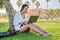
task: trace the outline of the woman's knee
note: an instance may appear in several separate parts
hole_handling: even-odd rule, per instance
[[[20,28],[19,32],[23,32],[22,28],[21,30]]]
[[[26,27],[30,28],[28,27],[32,26],[30,24],[26,24]]]
[[[30,30],[29,26],[28,28],[24,29],[20,29],[19,32],[29,32]]]

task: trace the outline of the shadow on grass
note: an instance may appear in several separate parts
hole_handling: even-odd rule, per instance
[[[7,37],[1,38],[0,39],[1,40],[52,40],[52,36],[45,37],[45,36],[36,35],[30,32],[28,33],[18,33],[15,35]]]

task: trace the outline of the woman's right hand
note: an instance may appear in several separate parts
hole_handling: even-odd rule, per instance
[[[26,21],[21,21],[23,22],[19,22],[18,25],[26,23]]]
[[[19,22],[18,25],[23,24],[23,22]]]

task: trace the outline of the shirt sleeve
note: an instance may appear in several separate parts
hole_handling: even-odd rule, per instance
[[[19,18],[20,18],[18,13],[16,13],[14,19],[14,25],[18,25],[19,21],[20,21]]]

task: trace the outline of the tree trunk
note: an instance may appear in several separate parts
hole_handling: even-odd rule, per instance
[[[2,0],[5,6],[7,14],[8,14],[9,22],[9,29],[12,30],[16,30],[14,28],[13,21],[14,17],[12,5],[11,6],[10,0]]]

